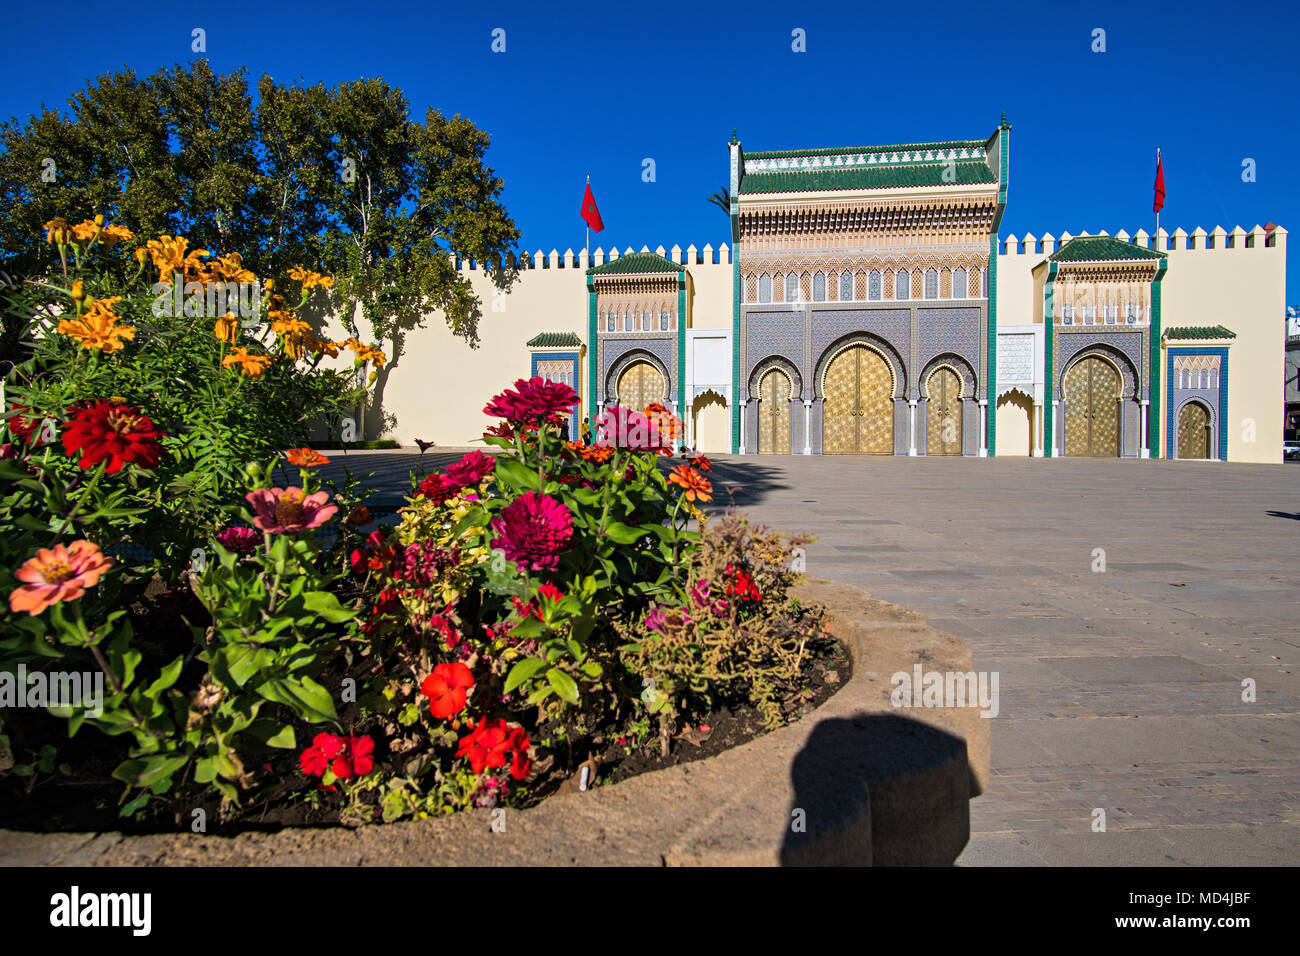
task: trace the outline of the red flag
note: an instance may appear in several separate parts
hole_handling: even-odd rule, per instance
[[[604,228],[589,182],[588,181],[582,205],[581,215],[590,228],[598,232]]]
[[[1165,203],[1165,197],[1166,193],[1162,165],[1162,159],[1158,156],[1158,160],[1156,176],[1154,187],[1154,193],[1153,212],[1157,213],[1161,211]]]

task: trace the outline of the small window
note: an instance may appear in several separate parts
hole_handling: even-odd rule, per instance
[[[653,323],[652,314],[649,310],[642,313],[642,321],[641,325],[642,331],[653,331],[654,328]]]
[[[868,283],[868,299],[872,301],[879,301],[882,297],[882,273],[878,270],[874,270],[869,274]]]
[[[988,270],[976,270],[981,271],[982,291],[980,296],[987,299],[988,293]]]
[[[607,313],[606,320],[606,332],[612,332],[616,331],[617,320],[616,313],[612,311]]]
[[[957,268],[953,274],[952,298],[963,299],[968,298],[968,284],[967,273],[964,268]]]
[[[1126,306],[1125,320],[1129,324],[1134,324],[1137,320],[1137,303],[1129,302]]]
[[[971,278],[977,290],[981,290],[982,270],[977,267],[971,269]],[[981,296],[981,293],[977,291],[977,296]],[[986,289],[983,295],[986,296]]]
[[[1068,325],[1073,324],[1074,314],[1074,305],[1062,305],[1062,314],[1063,324]]]
[[[840,275],[840,293],[839,297],[840,301],[852,301],[854,298],[854,283],[852,274],[846,271]]]
[[[924,278],[924,297],[927,299],[937,299],[939,295],[939,274],[937,270],[932,268],[926,271]]]
[[[1219,371],[1216,367],[1210,370],[1210,379],[1209,388],[1219,388]]]
[[[905,270],[900,270],[896,273],[895,282],[895,296],[897,300],[904,300],[908,299],[910,294],[909,281],[909,273]]]
[[[635,330],[635,323],[636,321],[635,314],[628,310],[624,315],[624,331],[630,332]]]
[[[769,275],[761,275],[758,281],[758,301],[761,303],[770,303],[772,300],[773,289],[772,288],[772,277]]]
[[[825,275],[819,272],[813,276],[813,300],[820,302],[826,301],[827,295],[826,279]]]
[[[659,318],[659,327],[660,331],[665,331],[669,329],[669,312],[665,311],[661,311]]]
[[[799,279],[797,275],[792,274],[786,276],[785,285],[785,302],[795,302],[799,297]]]

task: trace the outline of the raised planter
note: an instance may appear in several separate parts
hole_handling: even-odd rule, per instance
[[[187,833],[139,835],[0,832],[0,865],[752,865],[951,865],[969,840],[969,799],[984,791],[989,767],[989,723],[974,707],[898,709],[892,705],[890,676],[920,663],[926,671],[972,671],[972,652],[965,642],[927,626],[922,615],[875,599],[858,587],[812,581],[799,588],[801,598],[823,602],[833,614],[832,630],[849,646],[855,662],[852,679],[822,706],[796,723],[712,758],[668,768],[585,793],[559,794],[530,810],[504,812],[504,823],[489,810],[467,811],[448,818],[356,828],[296,829],[222,837]]]

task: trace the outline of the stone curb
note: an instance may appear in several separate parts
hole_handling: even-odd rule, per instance
[[[799,597],[824,603],[835,617],[831,628],[850,648],[855,660],[853,678],[821,707],[793,724],[709,759],[646,774],[583,794],[559,794],[530,810],[506,812],[505,832],[491,832],[492,810],[475,810],[440,819],[356,828],[297,828],[224,837],[187,833],[147,835],[0,832],[0,865],[188,866],[193,865],[327,866],[384,865],[951,865],[969,840],[969,799],[983,791],[988,776],[989,724],[974,708],[932,708],[904,711],[890,704],[890,675],[921,663],[926,670],[971,671],[971,647],[954,637],[929,627],[917,612],[873,599],[860,588],[828,582],[808,582],[799,587]]]

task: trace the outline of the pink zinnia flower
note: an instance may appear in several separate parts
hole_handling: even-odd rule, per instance
[[[233,526],[223,530],[216,535],[216,540],[221,546],[230,551],[241,554],[248,553],[256,549],[261,541],[261,534],[253,529],[241,526]]]
[[[497,535],[492,545],[502,550],[508,559],[528,570],[554,569],[558,564],[558,554],[568,549],[573,532],[573,518],[566,506],[549,497],[530,490],[504,508],[490,526]]]
[[[448,476],[436,473],[426,476],[419,487],[422,495],[437,504],[442,504],[462,491],[463,485]]]
[[[54,604],[79,598],[87,587],[97,584],[100,578],[113,564],[113,560],[103,555],[98,546],[87,540],[76,540],[66,548],[61,544],[49,549],[38,549],[36,556],[25,561],[14,575],[23,584],[10,594],[10,607],[12,612],[28,611],[33,617]]]
[[[476,486],[495,468],[495,459],[476,450],[466,455],[458,462],[448,467],[446,473],[448,477],[462,486]]]
[[[301,488],[293,486],[287,488],[260,489],[249,493],[245,496],[256,512],[254,526],[269,533],[300,532],[319,527],[338,511],[338,506],[326,505],[331,496],[323,490],[307,497]]]
[[[515,425],[536,425],[550,421],[558,416],[567,416],[580,399],[571,387],[563,383],[549,381],[539,376],[531,379],[520,379],[515,382],[515,390],[507,390],[494,397],[484,410],[486,414],[502,418]]]

